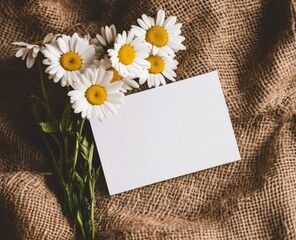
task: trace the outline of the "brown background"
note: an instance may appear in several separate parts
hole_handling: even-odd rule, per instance
[[[69,33],[74,31],[95,34],[102,25],[114,23],[120,31],[129,28],[143,12],[153,16],[159,8],[164,9],[167,13],[178,17],[178,21],[182,22],[187,50],[177,56],[180,63],[177,73],[179,80],[214,70],[219,70],[222,85],[242,157],[241,161],[229,164],[110,197],[107,193],[103,176],[97,189],[96,227],[101,239],[296,239],[296,133],[295,129],[296,95],[296,2],[292,0],[226,0],[170,1],[149,0],[143,1],[117,0],[111,1],[68,1],[29,0],[25,1],[1,0],[0,5],[0,107],[0,239],[74,239],[74,230],[61,211],[61,195],[53,178],[44,175],[52,166],[41,141],[40,133],[31,116],[27,96],[38,91],[36,69],[26,70],[24,62],[14,58],[11,52],[13,40],[31,42],[42,39],[46,33]]]

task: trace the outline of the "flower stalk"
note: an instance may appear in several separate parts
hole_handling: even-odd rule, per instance
[[[55,175],[63,191],[65,200],[64,209],[65,214],[70,218],[76,230],[78,239],[89,240],[95,240],[95,186],[99,176],[100,166],[96,161],[99,157],[94,157],[94,140],[89,127],[87,119],[95,118],[101,121],[117,114],[117,110],[124,102],[124,96],[132,93],[134,89],[139,88],[143,84],[147,84],[149,88],[165,85],[167,81],[175,81],[176,75],[175,71],[179,63],[175,58],[175,53],[186,48],[182,43],[185,39],[181,34],[182,24],[176,22],[177,18],[173,16],[166,17],[164,10],[159,10],[154,18],[142,14],[142,19],[138,19],[139,26],[132,25],[132,30],[118,33],[114,25],[103,27],[94,39],[89,34],[81,38],[77,33],[70,35],[48,33],[43,40],[32,43],[18,42],[13,42],[17,47],[15,56],[26,60],[26,66],[31,69],[36,59],[41,91],[41,97],[34,95],[30,96],[33,115],[43,131],[42,138],[52,160]],[[44,71],[52,81],[59,84],[66,89],[67,99],[60,102],[58,107],[63,107],[62,113],[56,111],[57,107],[50,97],[51,84],[45,84]],[[44,70],[42,64],[47,65]]]
[[[94,143],[92,137],[87,133],[87,129],[85,128],[86,118],[75,118],[68,99],[64,112],[60,118],[50,110],[52,107],[45,86],[41,62],[41,59],[37,58],[37,66],[42,97],[31,96],[31,103],[33,115],[43,130],[42,138],[47,149],[54,164],[54,171],[57,177],[59,183],[64,192],[67,204],[63,204],[65,213],[70,217],[73,222],[76,229],[78,239],[95,239],[95,228],[94,219],[95,197],[94,190],[98,173],[98,168],[97,164],[93,165]],[[44,110],[45,115],[39,112],[41,106]],[[55,155],[55,148],[59,154]],[[41,119],[46,120],[40,123]],[[87,169],[86,173],[82,169]]]

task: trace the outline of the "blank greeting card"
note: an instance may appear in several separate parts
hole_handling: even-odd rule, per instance
[[[110,195],[119,193],[209,168],[239,160],[240,156],[235,137],[217,72],[216,71],[173,83],[157,88],[130,95],[125,97],[125,105],[118,110],[118,115],[102,122],[95,119],[90,120],[91,125],[99,154]]]

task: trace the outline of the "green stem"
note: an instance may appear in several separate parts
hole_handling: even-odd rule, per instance
[[[55,157],[44,135],[45,134],[42,134],[42,138],[49,152],[51,157],[54,162],[55,166],[57,163]],[[33,114],[34,117],[36,122],[39,122],[40,120],[37,112],[34,105],[32,104],[34,103],[31,103],[31,107]]]
[[[95,230],[94,219],[94,215],[95,199],[96,201],[94,191],[95,183],[96,181],[95,176],[92,175],[93,166],[92,161],[93,161],[94,143],[92,142],[90,149],[89,157],[88,162],[89,167],[88,174],[89,189],[90,197],[91,210],[90,214],[91,228],[92,240],[96,239],[95,238]]]
[[[57,138],[54,134],[50,133],[50,135],[53,139],[57,145],[59,149],[60,155],[59,162],[61,162],[62,158],[62,147],[58,139]]]
[[[96,201],[95,202],[95,197],[94,195],[91,199],[91,226],[92,236],[92,240],[96,239],[95,238],[95,231],[94,216],[94,209]],[[94,184],[91,184],[93,185],[89,187],[92,187],[92,191],[94,192]]]
[[[48,105],[47,102],[47,95],[45,90],[44,81],[42,69],[41,60],[39,56],[38,56],[37,60],[37,64],[39,76],[39,80],[40,80],[41,87],[43,98],[46,103],[46,105]]]
[[[43,74],[42,70],[41,59],[39,55],[37,58],[37,64],[39,76],[40,84],[45,107],[48,114],[49,114],[49,106],[46,92],[44,82]],[[54,161],[54,163],[57,168],[57,170],[59,169],[57,163],[56,159],[55,159],[54,155],[49,146],[49,144],[43,134],[42,133],[43,141],[44,141],[46,146],[49,151],[51,156]],[[37,122],[41,121],[40,120],[37,113],[35,108],[32,106],[33,113]],[[55,138],[53,134],[51,134],[54,139],[58,145],[61,153],[61,150],[60,145],[56,138]]]
[[[68,137],[64,136],[63,135],[64,149],[64,158],[65,162],[68,162]]]
[[[59,179],[62,184],[65,185],[65,181],[63,177],[59,166],[56,158],[43,132],[42,135],[42,139],[49,153],[54,164],[54,166],[58,174]],[[33,104],[31,102],[31,106],[34,117],[36,122],[40,122],[40,120],[37,112]],[[59,146],[58,142],[57,143]]]
[[[79,151],[79,145],[81,138],[82,132],[86,118],[83,118],[80,123],[80,127],[79,129],[78,136],[76,136],[75,151],[73,160],[72,175],[73,175],[75,170],[78,157]]]
[[[40,84],[43,98],[44,102],[45,108],[47,115],[51,120],[54,119],[54,118],[50,110],[49,104],[48,102],[48,98],[45,87],[44,81],[42,67],[41,58],[39,55],[37,58],[37,65],[39,76]]]
[[[84,239],[86,240],[87,238],[86,239],[86,234],[84,228],[84,227],[81,216],[81,212],[79,211],[77,212],[77,216],[76,218],[82,234],[83,238]]]

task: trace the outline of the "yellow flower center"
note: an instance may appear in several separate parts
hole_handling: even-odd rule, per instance
[[[131,64],[134,61],[136,53],[133,47],[129,45],[123,45],[120,49],[118,55],[119,60],[122,64],[127,65]]]
[[[87,89],[85,94],[86,98],[90,104],[95,105],[100,105],[104,103],[107,98],[107,93],[104,87],[103,87],[99,85],[93,85]]]
[[[166,30],[163,27],[159,26],[154,26],[149,29],[146,34],[146,41],[158,47],[161,47],[165,45],[168,41],[168,34]]]
[[[35,45],[42,45],[43,44],[43,40],[38,40],[40,41],[36,41],[31,44]]]
[[[110,82],[112,83],[118,81],[120,81],[122,78],[121,74],[120,76],[117,70],[112,67],[111,67],[106,70],[110,70],[113,71],[113,77],[111,81]]]
[[[78,70],[80,69],[82,64],[82,60],[80,56],[76,53],[69,51],[71,52],[67,52],[62,55],[61,55],[60,59],[60,63],[63,68],[68,71],[73,71]]]
[[[163,71],[165,67],[165,63],[163,59],[161,57],[157,56],[150,55],[146,60],[150,62],[151,66],[149,70],[150,73],[157,74],[163,72]]]

